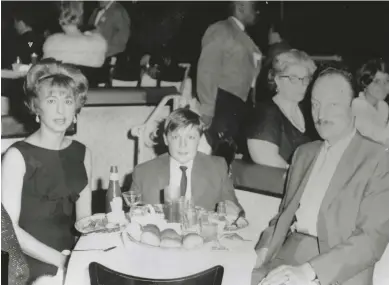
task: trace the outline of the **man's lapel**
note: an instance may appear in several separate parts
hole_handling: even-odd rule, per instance
[[[100,25],[102,23],[106,22],[106,21],[111,19],[111,17],[110,12],[111,14],[114,8],[113,6],[116,4],[115,2],[113,3],[106,9],[105,9],[98,22],[97,25]]]
[[[294,201],[295,202],[291,204],[297,208],[292,212],[296,211],[298,207],[303,193],[305,189],[307,183],[312,171],[314,165],[320,152],[321,147],[322,143],[318,145],[317,149],[314,150],[316,151],[306,152],[305,155],[307,156],[301,168],[303,172],[302,177],[302,178],[298,184],[296,184],[296,188],[295,193],[292,197],[290,201],[285,201],[289,204],[288,202]]]
[[[297,211],[300,201],[306,185],[311,173],[313,167],[320,151],[322,144],[322,142],[310,150],[305,150],[298,156],[300,157],[296,160],[301,163],[293,165],[294,169],[288,185],[287,191],[292,193],[292,196],[289,200],[285,201],[285,208],[282,209],[282,213],[278,220],[272,241],[271,245],[269,245],[269,248],[273,248],[272,251],[275,250],[269,257],[277,251],[277,246],[281,246],[286,236],[295,216],[295,212]]]
[[[90,18],[89,17],[89,21],[88,24],[90,25],[94,25],[94,24],[96,20],[97,14],[99,10],[100,9],[95,9],[92,14]]]
[[[257,52],[257,53],[261,53],[259,49],[254,42],[248,35],[245,31],[241,30],[240,28],[234,20],[235,19],[229,18],[228,19],[229,23],[231,24],[239,42],[240,42],[245,46],[246,46],[248,50],[252,53]]]
[[[350,178],[355,170],[356,165],[356,161],[358,158],[358,152],[360,150],[361,137],[357,132],[352,139],[349,145],[346,149],[341,158],[336,168],[334,175],[331,180],[329,186],[323,199],[322,203],[320,207],[319,216],[325,216],[326,212],[336,196],[342,191],[344,187],[343,187]]]
[[[343,187],[352,176],[357,166],[358,155],[358,151],[360,151],[361,137],[357,132],[356,134],[345,151],[339,163],[321,204],[318,216],[317,223],[317,231],[319,239],[320,249],[321,251],[325,251],[329,249],[328,240],[325,238],[328,236],[326,220],[325,220],[329,209],[336,196],[345,188]]]
[[[201,153],[198,152],[195,157],[193,163],[191,177],[191,190],[192,198],[195,203],[200,200],[203,195],[204,191],[206,191],[206,188],[204,182],[205,181],[204,176],[204,171],[206,171],[202,162],[202,160]]]

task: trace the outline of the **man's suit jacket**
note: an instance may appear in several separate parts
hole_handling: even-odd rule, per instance
[[[114,2],[104,13],[100,18],[98,23],[97,23],[96,27],[106,40],[108,44],[108,47],[106,56],[109,57],[124,51],[127,43],[130,36],[130,19],[128,14],[124,7],[120,3]],[[95,22],[97,16],[100,9],[95,9],[92,14],[89,20],[88,24],[92,26]]]
[[[389,153],[380,145],[363,137],[357,133],[344,153],[333,176],[321,205],[317,222],[318,242],[320,254],[309,261],[316,273],[322,285],[336,284],[353,285],[371,285],[374,265],[381,257],[389,240]],[[291,167],[286,187],[286,192],[281,204],[279,214],[270,222],[270,226],[264,231],[257,245],[257,249],[265,247],[269,249],[267,256],[267,261],[275,257],[283,245],[295,216],[306,184],[315,161],[322,145],[319,140],[302,146],[296,150]]]
[[[260,68],[260,63],[254,61],[254,53],[261,55],[260,50],[245,32],[241,30],[235,21],[231,17],[225,20],[220,21],[210,26],[205,33],[202,40],[202,50],[198,64],[197,77],[197,91],[201,107],[201,114],[212,117],[216,100],[217,90],[219,88],[223,89],[237,96],[246,102],[253,80],[258,75]]]
[[[227,166],[223,158],[219,157],[206,155],[200,152],[198,152],[194,159],[191,176],[191,184],[192,198],[195,205],[200,206],[208,210],[214,210],[217,203],[221,201],[229,200],[241,207],[237,200],[232,182],[228,177]],[[161,203],[160,195],[160,191],[169,185],[170,175],[170,156],[166,153],[152,160],[136,166],[133,172],[133,181],[131,186],[131,190],[140,191],[142,194],[142,198],[144,203],[156,204]]]

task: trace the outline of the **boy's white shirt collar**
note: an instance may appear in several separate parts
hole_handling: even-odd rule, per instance
[[[184,164],[180,163],[175,159],[171,156],[169,156],[170,158],[170,163],[171,165],[176,167],[179,168],[181,166],[185,166],[189,168],[187,169],[191,169],[193,167],[193,163],[194,159],[193,159],[189,161]]]
[[[192,198],[192,190],[191,186],[192,184],[191,182],[192,178],[191,174],[192,174],[193,163],[194,159],[191,160],[184,164],[180,163],[172,157],[170,155],[169,160],[169,170],[170,168],[169,175],[169,186],[176,186],[171,188],[174,189],[179,188],[181,180],[182,174],[182,170],[181,172],[180,166],[186,166],[187,168],[186,172],[187,178],[187,185],[185,197],[187,200]]]

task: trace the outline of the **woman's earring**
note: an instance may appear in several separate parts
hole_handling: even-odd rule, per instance
[[[38,114],[36,114],[35,122],[36,121],[38,123],[40,123],[40,119]]]
[[[73,123],[75,124],[77,121],[76,115],[75,117],[74,115]]]

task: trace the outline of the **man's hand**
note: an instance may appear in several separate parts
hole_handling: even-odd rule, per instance
[[[283,285],[281,284],[290,285],[310,285],[315,278],[316,275],[309,263],[304,264],[296,267],[292,266],[286,266],[284,265],[277,268],[270,272],[262,281],[259,285]]]
[[[259,267],[263,266],[265,260],[268,252],[268,248],[262,248],[256,251],[257,255],[257,258],[256,263],[254,268],[261,268]]]

